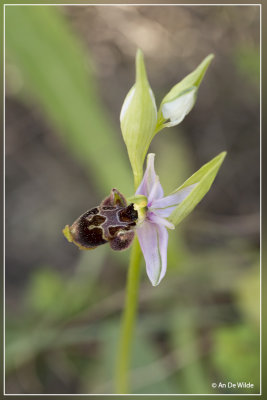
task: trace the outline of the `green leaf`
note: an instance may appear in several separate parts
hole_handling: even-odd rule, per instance
[[[169,127],[174,126],[180,123],[184,118],[191,110],[195,103],[198,89],[203,78],[210,63],[215,55],[211,54],[205,58],[197,68],[180,82],[173,87],[163,99],[160,106],[157,123],[156,132],[157,132],[165,127]],[[166,122],[169,120],[171,122]]]
[[[226,152],[222,152],[210,161],[203,166],[194,174],[181,185],[178,189],[173,192],[174,193],[178,191],[191,185],[195,184],[195,187],[191,191],[189,195],[177,206],[168,219],[175,225],[179,224],[196,206],[202,199],[209,190],[213,182],[224,159],[227,153]]]

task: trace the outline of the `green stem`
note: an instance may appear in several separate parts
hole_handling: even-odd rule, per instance
[[[129,393],[129,371],[131,355],[131,350],[135,323],[136,319],[137,305],[139,286],[140,265],[141,257],[141,249],[137,237],[135,237],[131,252],[130,262],[127,280],[126,295],[126,302],[124,312],[122,318],[118,356],[116,370],[116,392],[119,394],[125,394]]]

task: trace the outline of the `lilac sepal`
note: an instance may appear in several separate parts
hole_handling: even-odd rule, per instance
[[[153,286],[158,285],[164,276],[166,272],[167,266],[167,254],[168,234],[167,230],[164,226],[150,223],[143,222],[141,226],[137,229],[137,233],[140,244],[145,260],[146,264],[146,268],[147,274]]]
[[[192,190],[195,186],[195,184],[183,188],[177,192],[166,197],[154,200],[152,205],[151,206],[151,210],[155,210],[156,214],[160,216],[165,218],[169,217],[176,207],[190,194]]]
[[[175,227],[171,222],[166,219],[161,217],[154,212],[149,212],[149,215],[147,217],[151,223],[152,223],[164,226],[167,228],[171,229],[175,229]],[[155,211],[157,211],[156,209]]]
[[[145,260],[147,274],[153,286],[158,285],[166,273],[167,267],[167,255],[168,233],[167,228],[174,229],[174,225],[166,219],[174,210],[189,194],[195,185],[191,185],[176,192],[168,196],[164,197],[164,193],[158,177],[155,172],[154,163],[155,154],[148,154],[147,161],[147,167],[143,179],[136,192],[136,195],[143,195],[147,197],[147,207],[145,217],[137,226],[136,230],[139,241]]]
[[[147,167],[142,181],[137,190],[135,194],[137,195],[140,194],[146,196],[149,200],[149,196],[153,188],[154,198],[155,199],[159,199],[163,197],[164,193],[161,185],[159,181],[158,177],[155,172],[154,165],[154,160],[155,154],[150,154],[148,155],[147,160]]]

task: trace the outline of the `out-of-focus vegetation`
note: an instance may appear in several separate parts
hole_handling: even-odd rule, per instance
[[[96,93],[96,85],[89,69],[89,57],[78,40],[73,36],[65,19],[55,8],[45,7],[39,10],[38,7],[23,7],[7,8],[6,17],[7,53],[11,52],[17,62],[28,90],[30,88],[32,96],[38,101],[43,110],[64,137],[64,142],[79,160],[93,171],[92,176],[96,185],[109,190],[111,180],[116,184],[124,185],[129,188],[130,176],[126,161],[126,157],[116,140],[114,132],[100,104],[99,97]],[[16,26],[20,26],[22,34],[18,35]],[[28,95],[22,91],[22,95]]]
[[[222,150],[228,150],[228,155],[211,191],[194,212],[170,237],[167,274],[160,286],[153,289],[145,275],[144,267],[140,291],[139,315],[133,354],[132,385],[133,393],[231,393],[230,389],[212,389],[211,382],[252,382],[255,389],[239,389],[238,393],[257,393],[259,389],[259,64],[259,7],[30,7],[6,7],[6,393],[113,393],[113,378],[120,318],[123,307],[126,272],[129,251],[118,254],[105,245],[91,252],[81,252],[64,240],[61,229],[86,210],[98,204],[114,185],[127,194],[132,194],[132,180],[124,146],[119,129],[119,115],[121,104],[134,79],[134,57],[137,46],[144,51],[150,81],[159,102],[172,85],[192,70],[206,54],[214,52],[216,57],[200,90],[196,107],[179,127],[159,134],[151,146],[157,157],[157,168],[166,193],[175,188],[192,173]]]

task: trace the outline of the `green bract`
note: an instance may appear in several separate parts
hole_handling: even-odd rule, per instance
[[[226,155],[226,152],[222,152],[210,161],[202,166],[201,168],[188,179],[176,190],[172,193],[175,193],[191,185],[195,185],[188,196],[177,206],[168,219],[172,223],[175,225],[179,224],[195,207],[202,199],[209,190]]]
[[[158,114],[154,96],[148,81],[142,51],[138,50],[136,56],[136,81],[134,85],[130,90],[125,99],[122,107],[120,116],[121,128],[124,140],[126,144],[128,153],[134,176],[135,187],[138,186],[142,178],[144,160],[150,144],[155,134],[164,128],[174,126],[180,123],[191,110],[195,104],[198,88],[213,57],[213,54],[208,55],[197,68],[180,82],[174,86],[162,100]]]
[[[159,108],[157,124],[156,133],[165,127],[169,127],[174,126],[180,123],[184,118],[191,110],[195,104],[198,88],[212,59],[215,55],[209,54],[196,69],[182,80],[182,81],[175,85],[163,99]]]
[[[126,144],[128,153],[134,176],[135,184],[137,186],[142,178],[143,170],[143,164],[148,148],[155,133],[155,129],[157,120],[157,109],[153,93],[148,82],[142,52],[138,49],[136,56],[136,80],[135,84],[131,89],[125,99],[122,107],[120,116],[121,128],[124,140]]]

